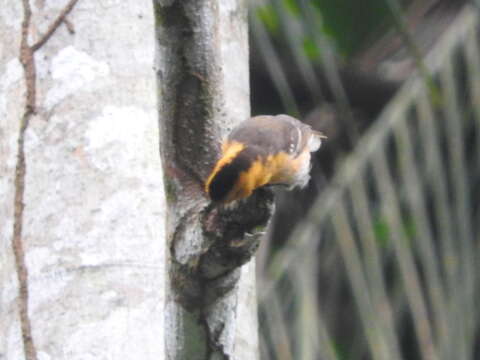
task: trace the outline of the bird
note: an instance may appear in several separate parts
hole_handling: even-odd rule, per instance
[[[234,128],[222,144],[220,158],[215,164],[203,187],[212,202],[226,204],[249,197],[258,188],[271,185],[285,185],[290,189],[297,187],[303,188],[308,182],[310,178],[311,160],[311,153],[316,151],[320,148],[322,141],[326,136],[293,117],[283,114],[278,115],[261,115],[249,118]]]

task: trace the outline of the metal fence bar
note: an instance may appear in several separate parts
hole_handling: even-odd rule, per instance
[[[440,134],[438,127],[439,119],[434,117],[434,112],[430,97],[426,90],[419,98],[417,108],[421,138],[424,139],[425,162],[424,167],[427,170],[425,176],[430,190],[432,194],[432,205],[436,226],[441,230],[437,232],[440,241],[443,264],[443,270],[447,276],[447,288],[450,294],[456,292],[456,279],[455,275],[458,264],[451,262],[458,258],[454,245],[452,222],[451,223],[452,215],[450,209],[448,196],[449,192],[445,177],[446,169],[444,162],[441,158],[441,150],[439,142]]]
[[[289,113],[294,116],[298,116],[299,112],[299,109],[292,91],[291,86],[290,86],[283,70],[279,56],[268,38],[268,35],[264,27],[256,16],[252,16],[251,19],[252,29],[259,43],[259,49],[262,53],[262,59],[268,59],[268,66],[266,66],[267,70],[270,72],[271,78],[277,90],[284,105],[285,109],[288,109]]]
[[[477,135],[472,150],[474,153],[473,162],[475,169],[473,175],[475,179],[480,179],[480,51],[478,43],[478,35],[477,30],[474,28],[469,31],[464,49],[466,59],[467,63],[468,81],[471,97],[471,105],[473,110],[475,130]],[[480,240],[480,210],[478,212],[476,221],[473,222],[477,224],[476,235],[477,233],[477,239]],[[478,250],[476,251],[477,257],[480,255],[480,241],[478,243]]]
[[[439,353],[440,357],[448,360],[448,344],[450,337],[448,320],[446,314],[446,295],[443,282],[440,275],[436,252],[434,248],[434,241],[432,232],[427,213],[424,194],[426,190],[422,187],[419,178],[418,170],[413,152],[413,141],[419,141],[418,136],[412,139],[412,133],[408,131],[407,122],[401,122],[395,134],[397,143],[401,145],[401,149],[400,164],[403,183],[408,190],[406,196],[408,211],[412,216],[412,220],[415,227],[415,232],[412,246],[418,249],[420,262],[426,271],[426,277],[430,280],[424,285],[428,289],[429,299],[432,306],[434,314],[433,319],[435,319],[434,326],[438,335],[438,340],[437,342],[442,349]]]
[[[359,253],[346,213],[345,204],[341,200],[332,213],[331,219],[338,243],[347,272],[359,312],[370,348],[373,359],[382,360],[390,357],[391,351],[388,346],[377,317],[369,294],[364,272],[360,258]]]
[[[359,241],[362,246],[365,253],[365,259],[366,277],[368,280],[372,303],[378,314],[379,321],[382,322],[381,327],[386,339],[390,353],[390,360],[401,359],[397,335],[394,323],[394,318],[391,305],[387,295],[385,283],[384,272],[382,266],[381,255],[379,250],[372,220],[373,216],[371,212],[366,191],[365,181],[363,176],[359,176],[353,182],[350,190],[352,201],[352,208],[356,223],[355,224],[359,234]]]
[[[462,325],[456,313],[462,308],[458,303],[459,285],[458,278],[460,262],[460,257],[455,245],[456,241],[454,236],[453,223],[453,214],[451,210],[449,195],[450,191],[446,181],[447,168],[441,156],[441,149],[440,144],[441,138],[439,128],[440,119],[434,116],[434,112],[429,93],[426,91],[418,100],[418,112],[421,138],[425,141],[426,165],[425,163],[427,183],[432,195],[431,205],[436,226],[437,242],[439,248],[440,260],[446,283],[446,302],[448,307],[444,310],[448,312],[450,334],[462,334]],[[454,358],[464,359],[466,351],[464,337],[456,335],[446,339],[447,341],[442,347],[447,358]]]
[[[262,339],[266,348],[267,336],[272,343],[270,348],[273,352],[273,356],[272,358],[280,360],[294,360],[293,353],[290,344],[288,333],[289,333],[288,328],[289,322],[285,317],[281,307],[280,300],[275,295],[269,299],[268,310],[264,312],[266,316],[265,320],[268,324],[267,328],[275,329],[274,333],[270,332],[264,335]]]
[[[475,267],[474,250],[472,238],[470,215],[471,214],[469,185],[466,177],[468,173],[465,163],[464,143],[465,135],[463,132],[463,120],[464,112],[460,109],[458,96],[460,89],[458,89],[455,81],[454,56],[449,56],[444,69],[440,74],[444,92],[445,108],[448,150],[451,170],[451,180],[453,185],[454,201],[457,229],[457,237],[460,241],[460,258],[462,259],[460,267],[461,275],[459,279],[461,286],[461,301],[462,309],[459,314],[463,315],[465,327],[463,330],[466,338],[466,344],[470,343],[475,330],[474,325],[473,318],[466,314],[473,314],[475,308],[473,302],[475,275]],[[471,358],[472,347],[466,346],[466,358]]]
[[[286,30],[281,33],[286,39],[292,55],[299,71],[309,91],[309,94],[318,104],[323,100],[321,88],[316,78],[317,78],[312,62],[307,58],[303,50],[303,39],[300,35],[302,29],[297,29],[298,32],[293,31],[292,25],[302,26],[301,22],[299,18],[296,19],[298,24],[293,24],[293,17],[287,9],[285,0],[273,0],[272,2],[275,8],[280,21],[282,24],[281,29]]]
[[[306,338],[302,345],[302,350],[308,351],[308,355],[300,351],[296,359],[303,359],[308,358],[326,360],[338,360],[337,352],[334,347],[334,343],[325,325],[327,323],[322,319],[322,315],[319,310],[320,305],[312,294],[318,294],[318,290],[316,279],[315,262],[310,253],[303,263],[309,268],[299,267],[294,270],[294,283],[298,286],[294,287],[300,297],[298,311],[300,320],[297,324],[301,329],[301,336]],[[310,345],[310,349],[304,349]]]
[[[424,360],[434,360],[438,359],[437,352],[433,338],[433,333],[429,318],[424,294],[421,287],[418,272],[413,257],[412,251],[409,243],[408,234],[406,234],[401,214],[399,200],[393,187],[393,180],[388,169],[387,160],[383,151],[379,151],[374,156],[372,165],[374,170],[376,183],[379,189],[382,205],[382,210],[385,215],[391,234],[393,247],[395,251],[406,292],[406,296],[413,315],[414,322],[414,326],[419,344],[420,351]],[[397,114],[397,116],[402,116],[402,114]]]

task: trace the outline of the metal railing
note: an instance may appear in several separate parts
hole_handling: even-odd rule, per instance
[[[468,5],[425,61],[432,74],[431,81],[418,75],[409,80],[339,168],[329,187],[322,192],[309,212],[293,233],[284,249],[276,253],[265,273],[259,293],[264,359],[461,359],[479,359],[480,351],[474,346],[479,340],[480,315],[477,298],[480,290],[480,271],[477,267],[480,247],[480,60],[477,11]],[[352,298],[348,305],[338,304],[346,298]],[[338,289],[341,278],[348,285]]]

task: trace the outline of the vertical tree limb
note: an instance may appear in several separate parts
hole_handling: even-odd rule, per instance
[[[172,296],[167,301],[167,359],[233,359],[238,305],[238,284],[241,277],[240,267],[251,259],[258,245],[258,234],[268,221],[272,210],[272,195],[268,190],[259,191],[246,202],[230,210],[209,203],[204,194],[203,183],[218,156],[220,139],[237,123],[249,117],[247,29],[246,25],[247,15],[246,2],[237,0],[190,0],[178,1],[156,0],[155,5],[157,26],[158,62],[158,76],[160,99],[161,150],[164,169],[168,208],[167,235],[170,258],[168,273]]]
[[[34,343],[29,315],[28,269],[26,265],[24,248],[22,236],[23,222],[24,200],[26,167],[25,150],[25,134],[28,127],[31,116],[35,113],[36,103],[36,70],[34,56],[35,51],[48,41],[68,13],[71,11],[78,0],[71,0],[57,18],[50,26],[46,34],[33,45],[29,45],[28,39],[31,23],[32,12],[30,6],[29,0],[22,0],[23,9],[24,15],[21,28],[20,57],[20,61],[24,69],[24,73],[26,88],[26,96],[25,109],[22,117],[20,120],[20,128],[17,143],[17,160],[15,173],[14,218],[12,243],[17,271],[17,277],[19,285],[19,310],[23,343],[26,360],[35,360],[38,358],[36,349]]]

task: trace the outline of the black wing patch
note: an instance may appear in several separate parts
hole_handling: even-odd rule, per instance
[[[255,155],[253,149],[245,148],[237,154],[233,161],[227,164],[220,169],[214,177],[209,185],[208,192],[211,199],[218,202],[223,201],[234,187],[239,177],[240,173],[248,170],[255,159]]]

